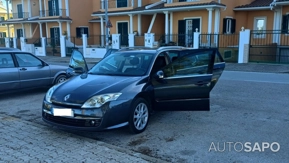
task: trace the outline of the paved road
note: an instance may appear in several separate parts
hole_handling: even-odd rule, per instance
[[[90,163],[103,162],[116,163],[120,162],[124,163],[133,162],[164,162],[157,159],[146,156],[142,154],[119,148],[115,146],[99,141],[78,136],[65,132],[46,127],[47,126],[40,125],[2,114],[0,114],[0,128],[1,133],[0,146],[0,162],[9,162],[13,163],[18,162],[54,162],[52,163],[61,162],[83,162]]]
[[[73,161],[75,156],[77,162],[101,159],[113,162],[112,158],[118,158],[122,155],[131,160],[142,162],[146,161],[155,162],[152,157],[170,162],[268,162],[277,162],[284,163],[289,161],[289,138],[289,116],[289,93],[289,74],[252,73],[226,71],[211,93],[211,112],[157,112],[151,117],[149,125],[146,131],[138,135],[131,135],[126,128],[102,132],[87,132],[65,131],[59,130],[45,124],[41,119],[41,102],[47,89],[41,89],[13,94],[0,95],[0,131],[1,135],[0,160],[4,159],[21,161],[23,152],[26,159],[32,160],[37,159],[43,161],[46,157],[51,160],[53,155],[64,159],[63,155]],[[246,142],[261,144],[267,142],[271,144],[277,142],[280,146],[279,152],[274,152],[268,148],[263,151],[247,152],[243,150],[239,152]],[[97,153],[98,147],[103,147],[109,151]],[[237,152],[233,147],[229,148],[230,141],[236,146]],[[278,147],[273,144],[273,151]],[[216,150],[212,147],[212,143],[216,146]],[[81,146],[84,150],[77,150]],[[150,156],[148,160],[144,155]],[[72,149],[76,149],[75,153]]]
[[[279,74],[271,73],[249,72],[231,71],[224,71],[224,73],[222,75],[221,80],[230,80],[237,81],[256,82],[267,83],[284,84],[289,84],[289,74]]]

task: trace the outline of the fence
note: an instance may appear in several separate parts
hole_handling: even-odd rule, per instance
[[[249,62],[257,62],[278,63],[289,63],[289,38],[286,33],[285,33],[280,30],[268,30],[264,31],[256,30],[252,30],[250,36],[250,41],[249,58]]]
[[[88,46],[94,47],[97,46],[95,47],[100,47],[103,41],[103,47],[105,44],[106,39],[105,35],[89,35],[88,39],[87,40]]]
[[[202,48],[211,48],[213,47],[218,48],[220,53],[223,57],[226,62],[238,62],[239,44],[239,34],[200,34],[199,39],[199,47]]]
[[[46,43],[46,55],[60,56],[60,38],[47,38]]]
[[[0,38],[0,47],[5,47],[6,46],[5,43],[5,38]]]

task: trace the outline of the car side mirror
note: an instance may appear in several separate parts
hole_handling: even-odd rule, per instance
[[[73,72],[77,74],[81,74],[84,73],[84,69],[81,67],[77,67],[73,69]]]
[[[157,71],[155,75],[155,77],[158,81],[159,80],[164,78],[164,73],[161,69],[160,71]]]

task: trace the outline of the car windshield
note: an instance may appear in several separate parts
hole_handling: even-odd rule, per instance
[[[110,55],[102,60],[98,63],[88,72],[89,74],[106,75],[127,76],[141,76],[146,74],[151,64],[152,59],[153,55],[152,53],[142,53],[122,52],[114,52],[116,53]]]
[[[103,58],[104,58],[110,55],[111,54],[112,54],[117,51],[119,50],[116,49],[109,49],[106,54],[105,54]]]

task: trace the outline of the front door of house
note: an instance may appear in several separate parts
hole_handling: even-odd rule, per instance
[[[117,24],[118,34],[120,34],[120,37],[121,45],[127,46],[128,44],[128,22],[118,22]]]
[[[23,29],[18,29],[16,30],[17,34],[16,32],[17,36],[16,34],[17,38],[23,37]]]
[[[51,44],[53,46],[59,46],[60,44],[60,32],[59,27],[52,27],[54,28],[50,28],[50,32]]]
[[[179,35],[178,40],[180,46],[193,46],[194,35],[194,31],[195,33],[197,28],[199,32],[200,30],[200,18],[193,18],[195,19],[191,19],[179,20],[178,23],[178,31]]]

